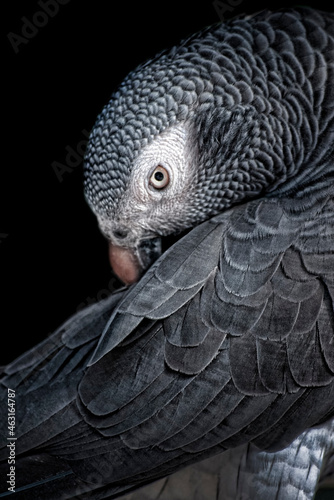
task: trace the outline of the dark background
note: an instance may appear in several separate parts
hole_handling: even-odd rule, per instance
[[[84,200],[82,192],[82,148],[86,139],[83,131],[91,129],[97,116],[113,91],[131,69],[152,56],[205,26],[218,22],[219,17],[213,2],[200,0],[196,2],[167,1],[128,2],[64,0],[57,14],[40,16],[42,0],[7,2],[3,38],[4,55],[2,59],[2,97],[4,113],[0,171],[0,279],[1,335],[0,364],[6,363],[48,335],[80,307],[106,296],[117,284],[109,268],[106,243],[98,231],[94,218]],[[268,6],[272,9],[294,4],[272,0],[268,4],[252,0],[224,0],[231,10],[224,13],[226,19],[244,12],[252,13]],[[330,9],[323,0],[301,2],[325,10]],[[64,165],[68,171],[55,173],[54,161]],[[28,34],[27,43],[8,37],[9,32],[13,37]],[[75,151],[79,147],[79,156],[66,158],[70,147]],[[23,31],[27,20],[41,26]]]

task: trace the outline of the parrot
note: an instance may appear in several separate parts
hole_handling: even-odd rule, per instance
[[[84,161],[84,194],[103,235],[107,238],[110,265],[124,285],[107,298],[77,312],[46,339],[1,369],[1,422],[6,422],[0,443],[1,498],[64,500],[68,499],[251,500],[312,500],[320,483],[334,477],[334,14],[305,7],[295,7],[240,16],[206,27],[136,67],[123,80],[97,118],[90,134]]]

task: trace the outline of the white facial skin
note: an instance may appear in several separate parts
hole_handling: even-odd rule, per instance
[[[113,244],[134,248],[140,240],[146,239],[154,236],[168,234],[175,230],[178,218],[182,223],[182,215],[187,207],[185,201],[188,197],[195,183],[196,177],[195,167],[191,159],[192,155],[187,144],[187,132],[184,126],[180,124],[169,129],[155,138],[151,143],[144,147],[135,161],[129,180],[129,186],[118,206],[116,217],[112,220],[98,216],[98,220],[101,230]],[[128,236],[120,239],[115,238],[112,231],[120,227],[125,228],[129,231]],[[158,170],[163,181],[159,181],[159,173],[156,180],[154,175]]]

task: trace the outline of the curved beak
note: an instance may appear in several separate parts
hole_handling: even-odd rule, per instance
[[[141,241],[136,247],[132,248],[124,247],[109,243],[109,258],[112,269],[116,275],[124,284],[129,285],[138,281],[143,274],[161,254],[161,238],[153,238],[151,239]]]

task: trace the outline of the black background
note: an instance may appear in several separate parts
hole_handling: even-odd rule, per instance
[[[53,167],[54,161],[70,167],[66,147],[76,149],[86,139],[82,130],[90,131],[97,116],[113,91],[132,68],[199,29],[219,21],[219,16],[212,1],[183,2],[179,1],[141,2],[84,1],[71,0],[65,5],[59,5],[59,13],[46,19],[35,14],[42,11],[38,0],[14,1],[3,7],[2,17],[6,20],[3,38],[4,55],[2,59],[2,100],[4,105],[0,173],[0,247],[1,365],[8,362],[49,334],[80,307],[103,297],[117,284],[109,268],[106,243],[98,231],[95,220],[84,200],[82,192],[82,163],[57,176]],[[224,17],[228,18],[243,13],[252,13],[266,7],[273,9],[293,4],[273,0],[265,4],[254,0],[225,0],[225,4],[235,5]],[[22,36],[24,18],[43,24],[27,42],[18,44],[16,54],[7,34],[11,33]],[[302,1],[302,4],[330,10],[324,1]]]

